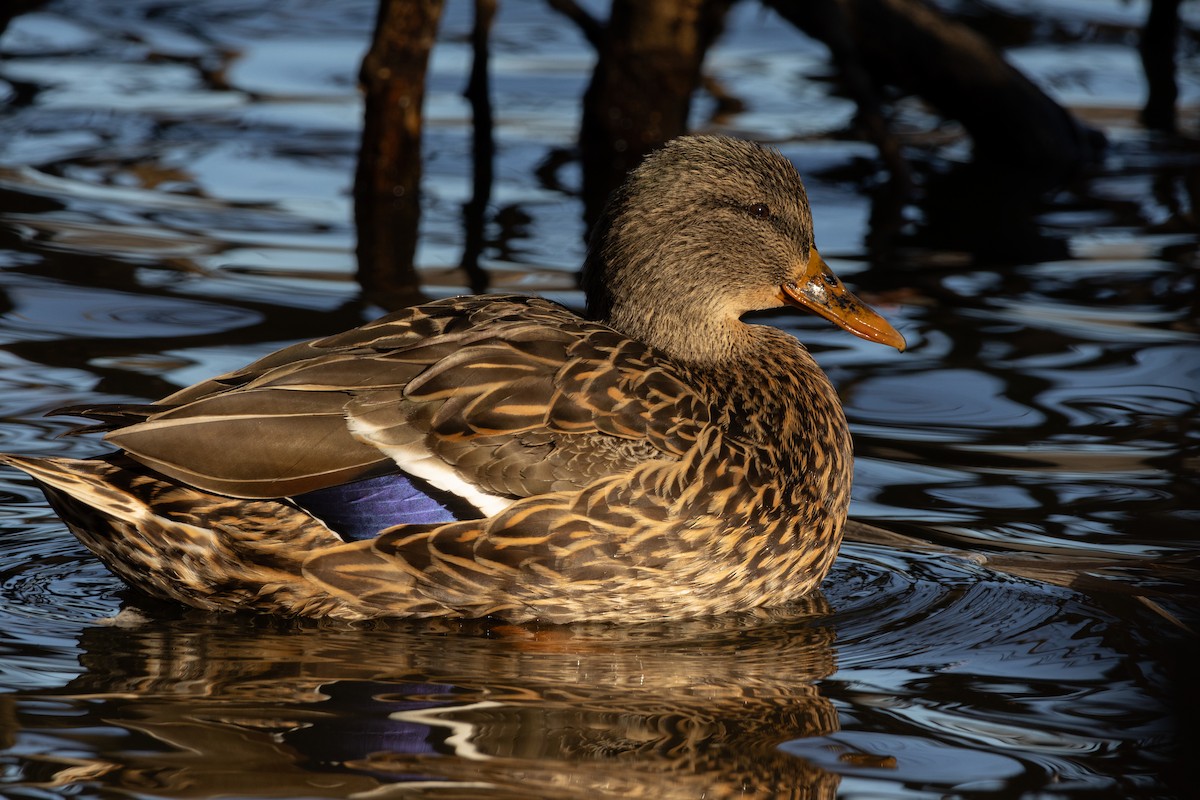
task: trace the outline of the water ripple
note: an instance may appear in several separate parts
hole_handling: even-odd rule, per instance
[[[253,324],[262,318],[258,313],[240,308],[201,301],[139,295],[93,288],[61,286],[9,286],[7,290],[17,311],[5,317],[5,328],[20,335],[53,333],[58,336],[95,337],[99,331],[107,338],[147,338],[177,336],[224,331]]]
[[[1041,425],[1047,419],[1040,411],[1010,399],[1009,388],[1002,379],[976,370],[958,369],[933,369],[925,371],[870,377],[859,382],[847,402],[847,413],[853,420],[921,430],[999,430],[1017,427],[1027,428]]]

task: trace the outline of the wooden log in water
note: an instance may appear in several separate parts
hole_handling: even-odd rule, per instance
[[[861,81],[848,80],[848,87],[868,112],[882,87],[893,87],[920,97],[945,117],[959,121],[973,140],[976,160],[1067,170],[1095,160],[1103,147],[1102,135],[1086,127],[1002,57],[1001,53],[977,32],[945,16],[924,0],[763,0],[801,30],[829,45],[843,70],[865,70],[873,94],[865,96]]]

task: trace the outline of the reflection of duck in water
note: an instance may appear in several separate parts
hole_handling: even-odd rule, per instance
[[[4,457],[36,478],[71,529],[121,577],[155,595],[205,608],[358,619],[386,616],[498,616],[508,619],[639,621],[724,613],[789,602],[817,586],[838,551],[850,493],[852,445],[837,394],[805,348],[782,330],[740,321],[745,312],[791,305],[812,310],[861,337],[903,348],[903,339],[888,323],[852,296],[825,265],[813,244],[811,213],[793,165],[773,151],[729,138],[677,139],[647,159],[611,201],[591,247],[585,273],[591,322],[545,300],[516,296],[466,296],[413,307],[343,334],[287,348],[240,370],[183,390],[152,406],[75,409],[100,421],[122,453],[89,461]]]
[[[836,731],[836,711],[812,684],[833,671],[832,631],[816,623],[830,612],[818,593],[785,611],[758,612],[690,622],[629,627],[576,625],[537,634],[436,621],[395,624],[363,630],[328,627],[286,629],[256,621],[188,617],[87,629],[81,642],[84,672],[61,689],[16,697],[18,737],[54,751],[40,756],[22,746],[18,768],[25,781],[60,785],[84,782],[100,790],[170,797],[249,796],[346,797],[424,781],[439,788],[417,797],[833,797],[839,778],[779,749],[781,742]],[[62,711],[50,718],[38,713],[48,702]]]

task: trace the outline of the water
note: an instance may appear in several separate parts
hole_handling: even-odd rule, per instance
[[[751,4],[742,5],[709,66],[750,107],[717,129],[777,142],[807,178],[822,254],[909,337],[902,356],[796,315],[766,317],[807,341],[842,393],[858,450],[853,516],[918,536],[937,548],[850,542],[818,597],[770,615],[633,628],[396,624],[370,629],[219,617],[154,605],[124,588],[58,522],[23,476],[0,474],[0,791],[15,797],[339,797],[372,793],[475,797],[1186,797],[1179,759],[1193,639],[1162,614],[1190,617],[1197,513],[1197,223],[1200,159],[1194,146],[1148,136],[1135,123],[1142,92],[1130,42],[1146,3],[1041,1],[996,4],[1038,18],[1012,59],[1111,138],[1105,164],[1062,185],[1041,187],[1030,176],[988,175],[959,162],[965,147],[913,103],[899,110],[924,190],[922,203],[889,213],[871,147],[836,136],[854,110],[829,92],[823,50]],[[0,206],[0,451],[87,456],[105,450],[96,440],[55,437],[71,425],[43,412],[74,403],[153,399],[292,341],[343,329],[375,315],[354,286],[350,191],[361,111],[354,78],[373,23],[373,3],[60,1],[13,21],[0,43]],[[577,304],[572,272],[583,254],[573,163],[545,182],[535,173],[552,149],[571,146],[591,58],[580,36],[538,4],[509,1],[499,16],[494,68],[500,161],[484,262],[498,287],[537,291]],[[427,181],[419,259],[431,295],[460,291],[461,205],[470,194],[465,84],[470,4],[450,0],[432,70],[427,112]],[[1191,44],[1181,65],[1183,121],[1194,132],[1200,106],[1200,62]],[[1076,588],[1030,579],[1034,556],[1077,568]],[[1017,552],[989,569],[973,555]],[[706,128],[711,101],[699,100],[695,126]]]

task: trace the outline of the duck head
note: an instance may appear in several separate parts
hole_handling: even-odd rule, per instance
[[[812,217],[804,187],[793,165],[778,152],[750,142],[719,136],[678,137],[648,157],[612,196],[593,234],[583,277],[589,316],[687,361],[710,362],[736,358],[752,327],[740,321],[744,313],[790,305],[814,312],[861,338],[904,349],[904,339],[886,320],[850,293],[823,261],[813,242]]]

